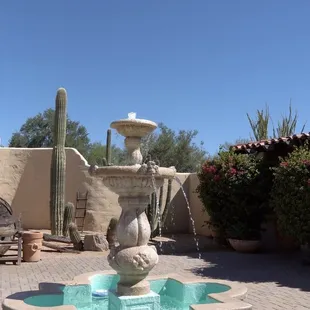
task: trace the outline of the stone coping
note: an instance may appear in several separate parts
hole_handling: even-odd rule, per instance
[[[224,280],[203,279],[195,278],[190,278],[176,274],[170,274],[166,275],[147,276],[147,280],[172,279],[180,282],[184,284],[197,283],[215,283],[227,285],[232,288],[226,292],[209,294],[208,296],[217,300],[222,303],[191,305],[190,310],[248,310],[252,309],[253,306],[243,301],[247,293],[247,289],[245,286],[238,283],[234,283]],[[35,291],[27,291],[14,294],[7,297],[3,303],[3,310],[40,310],[44,309],[51,310],[76,310],[75,306],[70,305],[66,305],[51,307],[40,307],[28,305],[23,301],[28,297],[43,294],[56,294],[61,292],[61,287],[67,286],[88,285],[91,283],[91,278],[96,275],[114,275],[117,273],[113,271],[100,271],[96,272],[92,272],[83,274],[76,276],[73,280],[54,283],[39,283],[39,290]]]

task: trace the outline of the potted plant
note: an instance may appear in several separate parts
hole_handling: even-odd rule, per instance
[[[307,251],[309,247],[310,239],[310,207],[309,203],[310,199],[310,153],[308,143],[305,143],[305,145],[298,147],[285,158],[280,158],[280,164],[272,169],[274,173],[274,180],[271,192],[271,205],[273,208],[276,215],[277,223],[277,228],[281,234],[291,237],[301,245],[302,250]]]
[[[238,252],[253,253],[259,250],[261,246],[261,227],[253,228],[245,221],[241,221],[239,218],[239,222],[237,221],[231,225],[227,232],[228,237],[228,241],[232,248]]]
[[[261,174],[261,169],[262,165],[261,160],[251,155],[241,154],[236,154],[232,152],[220,152],[218,156],[206,162],[198,175],[200,183],[197,189],[199,196],[212,220],[216,219],[219,227],[234,249],[238,251],[256,251],[260,244],[260,239],[261,225],[267,210],[267,196],[262,185],[264,179]]]

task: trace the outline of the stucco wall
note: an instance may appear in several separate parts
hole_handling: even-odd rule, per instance
[[[52,149],[31,149],[9,148],[0,148],[0,169],[1,173],[0,186],[0,196],[7,200],[12,206],[13,212],[17,215],[21,213],[23,225],[26,228],[42,229],[49,228],[50,224],[49,208],[50,174],[50,168]],[[86,180],[86,176],[82,168],[86,166],[86,160],[74,149],[66,149],[67,159],[66,200],[75,203],[76,197],[76,192],[84,189],[84,183]]]
[[[50,225],[49,207],[50,175],[50,166],[52,149],[42,149],[0,148],[0,195],[12,205],[13,212],[17,215],[21,213],[24,228],[41,229],[49,229]],[[117,196],[106,188],[98,179],[91,178],[87,173],[88,165],[84,158],[74,149],[68,147],[66,150],[67,159],[66,168],[66,201],[70,201],[76,204],[76,195],[77,191],[84,192],[88,191],[87,213],[85,220],[85,230],[106,231],[108,223],[112,217],[119,217],[121,210],[117,203]],[[176,181],[173,181],[172,188],[172,196],[171,209],[168,215],[163,232],[168,233],[187,233],[191,231],[192,224],[189,219],[187,205],[179,185]],[[206,217],[201,211],[202,207],[197,195],[194,191],[198,183],[197,175],[182,173],[178,175],[190,202],[190,209],[194,219],[197,233],[206,235],[210,235],[207,227],[201,227]],[[163,203],[165,202],[167,184],[165,182],[165,187]]]

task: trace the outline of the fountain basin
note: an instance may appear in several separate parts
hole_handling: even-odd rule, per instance
[[[206,310],[225,309],[230,310],[252,309],[252,306],[242,301],[246,295],[247,291],[246,287],[239,284],[216,280],[194,279],[190,280],[178,275],[170,275],[166,276],[150,276],[146,279],[150,284],[151,292],[147,295],[135,297],[131,296],[130,306],[122,309],[153,309],[170,310],[174,309],[183,310]],[[116,289],[119,276],[114,272],[96,272],[84,274],[75,277],[73,281],[60,283],[40,283],[38,291],[24,292],[11,295],[4,300],[3,305],[4,310],[41,310],[45,309],[62,310],[109,310],[114,308],[109,307],[109,298],[113,297],[113,293]],[[159,295],[160,305],[151,305],[149,301]],[[149,300],[143,305],[144,299]],[[134,302],[140,303],[135,305]]]
[[[100,167],[92,166],[89,170],[90,175],[101,179],[103,184],[112,191],[121,196],[132,197],[147,196],[154,192],[154,186],[158,188],[163,185],[165,179],[173,179],[177,170],[173,167],[166,168],[164,167],[159,167],[155,165],[139,164],[135,165],[127,166],[110,166]]]
[[[132,118],[128,118],[112,122],[110,125],[111,128],[116,129],[119,134],[125,137],[141,138],[152,132],[157,128],[157,124],[154,122],[149,120]]]

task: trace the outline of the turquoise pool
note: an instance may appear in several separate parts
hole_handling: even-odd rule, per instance
[[[119,279],[117,275],[105,275],[99,274],[91,277],[91,284],[89,288],[89,302],[85,299],[85,287],[70,287],[70,290],[66,291],[66,286],[63,292],[58,294],[46,294],[29,297],[23,301],[27,304],[40,307],[51,307],[72,304],[79,310],[108,310],[109,299],[108,292],[110,290],[115,290]],[[215,283],[206,283],[202,282],[186,284],[181,283],[176,280],[167,278],[167,279],[150,280],[151,291],[159,295],[160,297],[160,310],[188,310],[190,305],[197,304],[206,304],[217,303],[220,302],[208,296],[210,294],[228,291],[230,287],[226,285]],[[80,301],[79,296],[84,296]],[[65,296],[69,294],[73,296]]]

